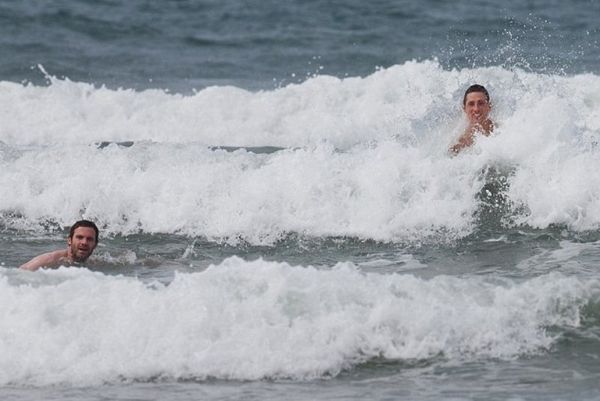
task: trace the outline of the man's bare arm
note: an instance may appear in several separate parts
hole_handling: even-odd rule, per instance
[[[52,252],[46,253],[38,256],[34,258],[28,262],[20,266],[20,270],[21,269],[32,271],[38,270],[41,267],[47,267],[51,268],[58,267],[62,262],[66,261],[67,255],[67,250],[58,250]]]
[[[458,140],[456,144],[450,147],[450,152],[454,154],[458,154],[462,149],[470,147],[473,144],[474,140],[472,132],[465,132]]]

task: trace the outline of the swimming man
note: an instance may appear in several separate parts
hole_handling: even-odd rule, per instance
[[[488,92],[484,86],[476,84],[470,86],[465,92],[463,100],[463,109],[468,121],[468,125],[464,132],[459,138],[456,144],[450,147],[450,151],[456,155],[462,150],[471,146],[474,142],[476,134],[482,134],[487,137],[494,131],[494,123],[489,117],[491,109],[490,97]]]
[[[70,229],[69,235],[67,239],[67,249],[63,250],[58,250],[40,255],[19,267],[22,269],[34,271],[41,267],[54,268],[61,266],[76,265],[84,262],[90,257],[97,245],[99,232],[97,226],[93,222],[86,220],[79,220]]]

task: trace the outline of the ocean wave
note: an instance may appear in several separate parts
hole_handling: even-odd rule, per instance
[[[67,226],[80,217],[97,220],[105,231],[115,233],[175,233],[221,241],[246,241],[253,244],[272,244],[290,233],[316,237],[343,236],[384,241],[450,241],[470,235],[479,226],[489,171],[500,171],[505,184],[501,188],[501,224],[545,228],[558,225],[579,232],[600,229],[600,179],[597,140],[600,130],[600,78],[590,73],[571,76],[546,75],[494,67],[446,71],[435,60],[397,65],[365,77],[340,78],[321,76],[271,91],[250,92],[234,87],[211,87],[189,96],[157,91],[116,90],[53,78],[47,87],[0,82],[0,103],[5,117],[0,132],[0,186],[9,189],[0,200],[0,221],[4,227],[39,230],[40,225]],[[492,94],[493,111],[498,127],[493,137],[480,138],[472,150],[453,158],[446,151],[461,129],[461,91],[472,82],[486,83]]]
[[[199,273],[178,273],[170,283],[146,282],[124,276],[109,276],[80,269],[62,268],[33,274],[10,269],[0,269],[0,300],[5,312],[0,325],[0,384],[5,385],[48,385],[53,384],[94,385],[107,382],[162,379],[167,380],[203,380],[209,378],[251,380],[286,378],[300,380],[329,377],[374,358],[411,361],[442,357],[446,360],[470,360],[482,358],[510,359],[551,350],[562,330],[581,326],[581,309],[598,300],[600,282],[549,274],[518,283],[479,278],[462,279],[444,276],[426,280],[409,275],[361,273],[354,265],[343,263],[326,270],[258,260],[249,263],[234,256]]]

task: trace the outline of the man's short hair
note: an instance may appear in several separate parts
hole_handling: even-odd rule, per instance
[[[488,102],[490,101],[490,97],[488,92],[486,88],[484,86],[477,84],[473,84],[466,90],[463,99],[463,107],[466,103],[466,98],[469,93],[478,92],[484,93]]]
[[[95,232],[95,240],[97,245],[99,238],[99,231],[95,223],[91,221],[87,220],[80,220],[73,224],[70,229],[69,238],[72,238],[76,229],[80,227],[84,227],[93,228]]]

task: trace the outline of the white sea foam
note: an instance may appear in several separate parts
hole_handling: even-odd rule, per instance
[[[178,273],[170,284],[143,283],[133,278],[109,276],[80,269],[62,269],[32,273],[0,268],[0,304],[4,313],[0,323],[0,385],[43,385],[64,383],[87,385],[126,380],[221,378],[247,380],[270,378],[308,379],[336,375],[342,370],[375,357],[404,360],[442,356],[451,360],[471,360],[481,358],[513,358],[537,352],[548,352],[556,339],[546,329],[553,326],[569,327],[580,325],[580,308],[600,295],[600,283],[596,280],[583,281],[555,274],[546,275],[521,283],[500,283],[480,278],[460,279],[442,275],[427,281],[410,275],[361,273],[355,266],[343,263],[327,270],[262,261],[247,262],[235,257],[197,273]]]
[[[96,219],[109,231],[125,233],[141,231],[201,235],[213,239],[243,239],[255,244],[271,243],[290,231],[311,236],[354,236],[386,241],[421,240],[435,235],[452,239],[472,233],[479,202],[476,196],[484,183],[481,172],[491,165],[510,171],[508,195],[516,222],[542,228],[558,223],[574,230],[595,230],[600,224],[600,171],[597,142],[600,134],[600,79],[597,75],[552,76],[496,67],[447,71],[433,61],[400,64],[363,78],[317,77],[278,89],[253,93],[232,87],[211,87],[190,96],[155,91],[112,90],[55,78],[48,87],[0,82],[0,186],[4,189],[0,202],[3,224],[20,228],[46,220],[68,225],[81,216]],[[494,136],[480,139],[472,150],[452,159],[446,151],[461,129],[460,102],[464,88],[474,82],[485,83],[491,91],[498,128]],[[277,146],[285,149],[268,154],[214,150],[210,146]],[[102,141],[135,141],[133,146],[110,145],[101,149],[93,144]]]

